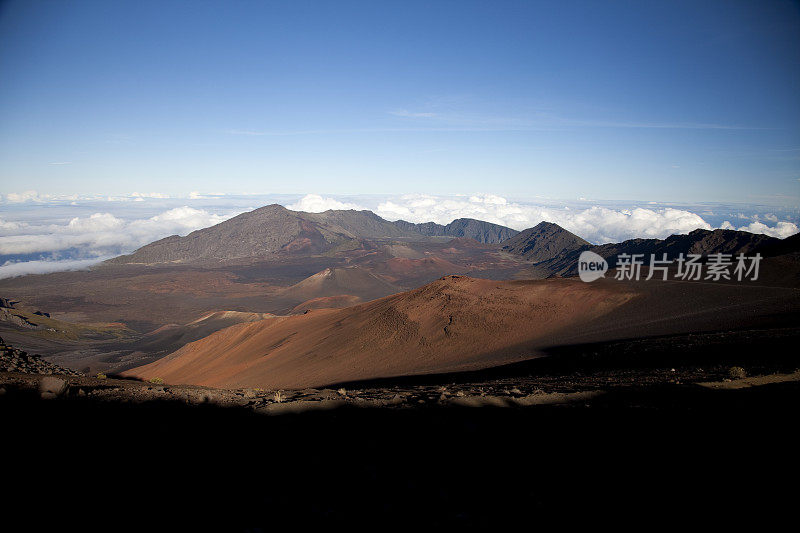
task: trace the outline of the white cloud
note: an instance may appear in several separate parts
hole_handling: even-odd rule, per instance
[[[38,191],[32,190],[22,192],[18,193],[8,193],[6,196],[6,201],[10,203],[37,202],[42,202],[47,200],[49,198],[45,195],[39,195]]]
[[[170,198],[170,196],[162,193],[150,192],[152,193],[143,193],[133,192],[130,196],[137,199],[151,198],[160,199],[165,199]]]
[[[375,212],[381,216],[391,220],[402,219],[417,223],[430,221],[446,224],[457,218],[474,218],[507,226],[519,230],[529,228],[543,221],[553,222],[594,243],[614,242],[637,237],[663,238],[674,233],[686,233],[697,228],[712,229],[710,225],[700,216],[688,211],[671,208],[651,208],[613,209],[597,206],[581,209],[562,207],[551,207],[511,202],[497,195],[477,195],[466,198],[445,198],[426,195],[407,195],[380,204]]]
[[[33,224],[0,221],[0,255],[69,254],[73,260],[77,256],[111,256],[129,252],[145,244],[173,234],[184,235],[194,230],[217,224],[236,214],[224,215],[213,214],[203,210],[184,206],[174,208],[149,218],[125,221],[109,213],[96,213],[86,217],[75,217],[65,224]]]
[[[63,260],[47,261],[43,260],[9,263],[0,266],[0,279],[15,277],[30,274],[43,274],[61,271],[76,270],[83,270],[108,258],[109,257],[100,257],[96,258],[77,260]]]
[[[673,234],[684,234],[696,229],[713,229],[712,225],[697,213],[673,207],[659,207],[651,202],[645,207],[615,208],[597,205],[583,208],[581,204],[569,206],[550,206],[513,202],[496,195],[475,195],[468,197],[440,197],[420,194],[402,196],[381,202],[375,211],[379,215],[390,220],[402,219],[415,223],[432,221],[442,224],[447,224],[457,218],[472,218],[500,224],[519,230],[530,228],[542,221],[553,222],[593,243],[617,242],[634,238],[665,238]],[[776,223],[771,227],[758,220],[758,214],[751,217],[740,215],[742,219],[756,220],[746,226],[736,227],[727,220],[720,226],[724,229],[736,229],[783,238],[798,233],[798,226],[791,222],[779,222],[775,214],[766,214],[761,219]]]
[[[800,228],[794,223],[782,221],[777,223],[774,227],[770,227],[760,221],[755,221],[746,226],[739,227],[738,230],[743,231],[760,234],[764,234],[772,237],[781,238],[786,238],[800,232]],[[733,224],[726,220],[719,226],[723,229],[737,229]],[[767,215],[764,218],[771,220]]]
[[[314,194],[308,194],[295,203],[285,206],[290,210],[316,213],[333,209],[336,210],[343,210],[350,209],[363,210],[364,208],[356,204],[343,202],[328,197],[324,198],[322,196]]]
[[[198,191],[193,191],[188,194],[189,199],[197,200],[198,199],[215,199],[224,197],[227,193],[202,193]]]
[[[9,232],[18,231],[22,226],[22,224],[17,222],[11,221],[6,221],[0,218],[0,232]]]

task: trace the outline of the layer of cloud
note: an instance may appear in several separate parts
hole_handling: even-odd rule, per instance
[[[167,210],[157,215],[145,219],[123,220],[110,213],[96,213],[86,217],[74,217],[65,224],[33,224],[0,220],[0,256],[29,256],[41,253],[47,259],[56,259],[65,254],[70,255],[65,259],[89,259],[99,256],[111,256],[130,252],[145,244],[173,234],[184,235],[194,230],[214,225],[236,214],[220,215],[186,206]]]
[[[20,193],[13,192],[6,194],[5,201],[9,203],[40,202],[46,201],[49,197],[40,195],[37,191],[33,190],[27,190],[29,191],[18,192]]]
[[[45,274],[62,271],[84,270],[110,257],[98,257],[96,258],[77,260],[41,260],[10,263],[0,266],[0,279],[8,278],[31,274]]]
[[[800,228],[794,223],[784,221],[780,221],[771,227],[764,223],[759,221],[755,221],[745,226],[736,227],[731,222],[726,220],[720,227],[723,229],[736,229],[753,233],[762,234],[783,239],[800,232]],[[767,216],[767,220],[773,220]]]
[[[329,197],[325,197],[315,194],[308,194],[296,202],[285,207],[294,211],[313,212],[321,212],[329,210],[345,210],[350,209],[363,210],[365,208],[353,203],[342,202]]]
[[[613,208],[597,205],[577,208],[566,206],[557,207],[513,202],[496,195],[479,195],[468,197],[441,197],[426,195],[407,195],[380,203],[376,210],[377,214],[389,220],[403,219],[410,222],[434,222],[446,224],[457,218],[474,218],[507,226],[519,230],[530,228],[543,221],[553,222],[593,243],[599,244],[637,238],[664,238],[673,234],[684,234],[696,229],[713,229],[712,225],[697,213],[672,207],[648,207]],[[798,227],[792,222],[778,222],[771,227],[759,221],[738,229],[780,237],[785,237],[798,232]],[[771,221],[778,220],[775,215],[763,217]]]

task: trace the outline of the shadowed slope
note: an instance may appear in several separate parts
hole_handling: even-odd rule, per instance
[[[661,260],[663,253],[670,259],[675,259],[681,254],[695,254],[706,256],[719,253],[736,255],[740,253],[751,255],[761,250],[772,247],[779,248],[781,240],[766,235],[732,230],[708,230],[698,229],[686,234],[675,234],[663,239],[632,239],[617,243],[611,243],[595,246],[588,244],[567,249],[560,253],[533,257],[519,251],[517,253],[533,260],[537,263],[536,268],[545,275],[557,274],[564,276],[577,275],[578,258],[582,251],[589,250],[607,259],[610,267],[616,266],[616,258],[621,254],[640,254],[648,261],[651,253]]]

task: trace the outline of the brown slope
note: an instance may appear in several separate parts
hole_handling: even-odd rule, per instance
[[[306,314],[234,326],[188,345],[159,361],[130,371],[130,375],[147,379],[159,377],[170,383],[190,383],[222,387],[299,388],[369,378],[463,370],[502,364],[534,356],[536,345],[547,345],[555,333],[569,326],[575,326],[607,313],[630,299],[632,292],[602,289],[571,280],[556,280],[525,282],[502,282],[450,276],[415,290],[344,309],[312,311]]]
[[[362,299],[356,296],[343,294],[341,295],[314,298],[306,301],[296,306],[291,310],[291,314],[297,314],[316,309],[342,308],[352,306],[362,302]]]

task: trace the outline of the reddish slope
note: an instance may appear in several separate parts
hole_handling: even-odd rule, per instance
[[[188,383],[222,387],[301,388],[359,379],[471,369],[506,363],[534,356],[536,347],[549,344],[559,330],[580,325],[605,314],[629,300],[633,295],[616,287],[605,289],[572,280],[502,282],[451,276],[417,289],[345,309],[312,311],[306,314],[232,326],[186,346],[163,359],[133,370],[128,374],[147,379],[159,377],[170,383]]]
[[[296,306],[292,310],[292,314],[302,313],[309,310],[316,309],[339,308],[347,307],[361,303],[362,299],[356,296],[343,294],[345,295],[341,295],[315,298],[308,300]]]

